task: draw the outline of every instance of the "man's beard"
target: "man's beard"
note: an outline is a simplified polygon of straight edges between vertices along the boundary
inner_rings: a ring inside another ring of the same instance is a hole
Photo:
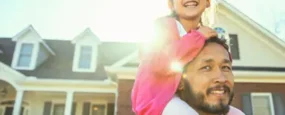
[[[186,88],[187,86],[189,87],[185,89],[186,91],[188,90],[189,92],[186,98],[187,98],[188,102],[187,103],[192,107],[198,110],[200,110],[206,113],[217,114],[224,114],[228,113],[230,108],[229,105],[230,105],[233,98],[234,94],[227,86],[224,86],[222,87],[226,89],[226,92],[228,89],[229,97],[229,103],[225,104],[224,104],[222,99],[220,100],[218,104],[215,105],[205,102],[205,98],[206,98],[204,94],[200,92],[197,93],[193,92],[191,85],[188,83],[185,84]],[[207,95],[209,95],[210,91],[214,88],[209,88],[207,91]],[[187,80],[186,82],[188,82]]]
[[[205,101],[205,95],[201,94],[203,93],[200,93],[200,92],[195,95],[193,95],[194,103],[193,103],[196,107],[197,109],[207,113],[218,114],[224,114],[228,113],[230,108],[229,109],[230,102],[228,104],[224,104],[222,99],[220,99],[218,104],[214,105],[210,104],[206,102]],[[231,98],[233,98],[233,93],[231,93],[230,96],[230,101],[232,100]]]

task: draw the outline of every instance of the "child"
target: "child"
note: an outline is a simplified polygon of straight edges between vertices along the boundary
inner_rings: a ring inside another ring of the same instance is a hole
[[[141,52],[141,63],[138,71],[136,80],[133,87],[132,94],[132,103],[133,111],[138,115],[161,115],[169,101],[173,98],[178,87],[181,77],[181,71],[177,71],[170,68],[175,62],[182,70],[182,66],[191,60],[196,56],[203,47],[206,40],[212,37],[217,36],[217,33],[209,27],[201,26],[201,16],[205,9],[211,5],[209,0],[192,1],[182,0],[169,0],[169,4],[170,8],[173,12],[172,16],[160,18],[155,22],[156,28],[155,33],[156,31],[155,41],[147,48],[151,50]],[[186,112],[186,114],[193,115],[199,115],[190,107]]]
[[[176,91],[179,84],[181,78],[181,74],[179,72],[171,70],[170,67],[172,63],[177,62],[183,65],[189,61],[194,56],[186,56],[190,52],[194,55],[198,53],[200,49],[202,49],[206,39],[210,38],[217,35],[215,31],[207,27],[202,26],[197,30],[201,21],[201,16],[203,12],[206,8],[210,6],[210,0],[200,0],[200,2],[193,1],[191,2],[183,0],[169,0],[169,7],[173,12],[172,16],[168,17],[164,17],[156,20],[155,25],[155,29],[156,34],[155,39],[149,47],[153,51],[142,51],[141,63],[138,71],[136,80],[133,87],[132,94],[132,103],[133,111],[138,115],[161,115],[164,109],[167,104],[173,97]]]

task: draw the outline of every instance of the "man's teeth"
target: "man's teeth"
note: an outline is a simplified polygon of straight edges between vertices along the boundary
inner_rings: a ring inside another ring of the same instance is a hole
[[[217,91],[216,89],[216,91],[212,91],[213,94],[224,94],[226,92],[223,90]]]

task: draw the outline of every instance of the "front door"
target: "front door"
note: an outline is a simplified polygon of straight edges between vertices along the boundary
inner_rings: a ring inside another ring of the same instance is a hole
[[[13,115],[13,107],[6,107],[4,115]],[[23,115],[24,108],[22,106],[20,115]]]

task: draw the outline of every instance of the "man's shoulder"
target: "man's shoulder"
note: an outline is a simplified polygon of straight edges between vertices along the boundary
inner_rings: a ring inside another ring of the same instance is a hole
[[[232,106],[230,106],[230,110],[228,114],[229,115],[245,115],[245,113],[244,113],[240,110],[239,109]]]
[[[183,101],[178,97],[174,96],[167,104],[163,111],[162,115],[174,115],[176,114],[179,115],[177,114],[182,115],[198,115],[198,113],[186,103]]]

